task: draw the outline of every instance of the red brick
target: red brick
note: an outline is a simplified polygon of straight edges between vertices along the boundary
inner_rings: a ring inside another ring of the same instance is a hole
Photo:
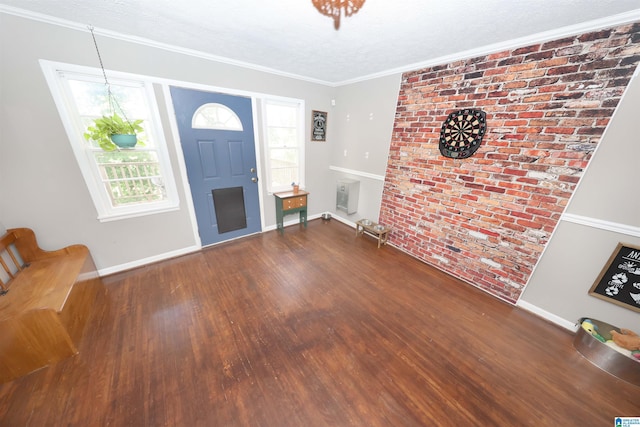
[[[566,84],[558,84],[554,85],[550,85],[542,86],[538,88],[539,93],[556,92],[561,92],[565,90],[566,88]],[[575,94],[576,98],[582,95],[582,93],[578,93],[580,94]],[[555,97],[558,98],[558,94],[556,94]]]
[[[606,29],[608,30],[603,30],[595,32],[587,33],[579,36],[578,39],[579,42],[587,42],[596,40],[601,39],[609,38],[613,30],[611,29]]]
[[[509,120],[504,122],[504,126],[524,126],[530,123],[529,122],[529,121],[525,119],[521,119],[519,120]]]
[[[533,119],[529,121],[529,125],[533,126],[544,127],[553,126],[557,126],[560,122],[556,119],[550,118],[546,118],[544,119]]]
[[[525,170],[519,169],[506,168],[501,171],[505,174],[509,175],[520,176],[525,176],[527,172]]]
[[[540,217],[551,217],[553,214],[553,212],[549,210],[527,207],[524,212],[527,212],[533,215]]]
[[[576,38],[572,37],[568,37],[566,38],[565,38],[544,43],[541,47],[542,50],[555,49],[565,48],[574,44]]]
[[[610,59],[608,60],[603,60],[584,63],[580,66],[580,71],[586,71],[604,69],[614,69],[619,65],[620,61],[619,59]]]
[[[546,60],[552,58],[553,58],[554,54],[552,50],[548,50],[546,51],[542,51],[530,54],[525,56],[524,61],[537,61]]]
[[[569,65],[567,66],[563,66],[551,68],[547,70],[547,75],[551,76],[556,75],[562,75],[567,74],[576,73],[581,70],[579,65]]]
[[[575,128],[571,127],[548,127],[544,129],[545,134],[546,133],[563,134],[573,134],[576,130]]]
[[[555,58],[541,61],[537,64],[537,68],[544,69],[561,66],[566,64],[570,61],[565,57],[557,57]]]
[[[509,67],[508,68],[508,73],[516,73],[520,72],[534,69],[536,66],[535,62],[531,62],[529,63],[525,63],[513,65]]]
[[[525,111],[518,113],[518,117],[521,118],[539,118],[544,116],[546,114],[542,111]]]
[[[576,133],[579,135],[590,135],[595,136],[595,135],[599,136],[603,134],[605,129],[602,127],[583,127],[578,129],[577,129]]]
[[[557,179],[561,182],[567,182],[576,184],[579,182],[580,178],[579,176],[562,175]]]
[[[545,69],[535,69],[533,70],[525,71],[518,74],[518,78],[527,80],[528,79],[538,78],[543,76],[547,73]]]
[[[508,51],[503,51],[497,53],[489,54],[487,57],[488,60],[501,59],[501,58],[510,57],[511,53]]]
[[[541,45],[537,44],[538,45],[533,45],[525,47],[518,48],[513,50],[512,53],[513,56],[526,54],[538,51],[539,50]]]
[[[529,133],[533,133],[537,134],[541,133],[543,128],[541,127],[521,127],[517,129],[518,134],[519,133],[524,133],[522,134]]]
[[[527,103],[538,102],[543,102],[550,101],[554,95],[550,94],[537,94],[539,95],[530,96],[523,98],[523,102]]]

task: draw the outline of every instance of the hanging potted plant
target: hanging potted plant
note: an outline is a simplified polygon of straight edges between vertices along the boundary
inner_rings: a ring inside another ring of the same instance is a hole
[[[94,140],[104,151],[111,151],[121,148],[132,148],[138,145],[144,145],[143,141],[138,138],[137,134],[144,131],[141,125],[144,120],[138,120],[130,121],[126,116],[112,92],[103,64],[92,27],[90,25],[89,29],[92,36],[102,71],[104,77],[110,111],[112,115],[104,115],[94,120],[92,125],[88,126],[84,135],[85,139],[89,141]],[[116,112],[116,108],[123,114],[121,115]]]
[[[93,125],[89,126],[84,134],[85,139],[95,141],[104,151],[112,151],[118,148],[134,148],[136,144],[145,145],[142,141],[138,139],[137,134],[143,131],[141,124],[143,120],[128,121],[125,117],[124,119],[114,112],[111,116],[105,115],[94,120]]]

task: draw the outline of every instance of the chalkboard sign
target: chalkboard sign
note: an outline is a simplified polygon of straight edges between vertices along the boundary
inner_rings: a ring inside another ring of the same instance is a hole
[[[605,300],[629,309],[640,312],[640,247],[619,243],[590,290],[589,295]]]

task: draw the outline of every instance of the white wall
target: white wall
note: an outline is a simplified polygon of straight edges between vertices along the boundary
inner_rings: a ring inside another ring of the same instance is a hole
[[[5,227],[28,227],[34,229],[43,249],[54,249],[73,243],[83,243],[89,247],[100,271],[108,272],[197,248],[191,218],[187,208],[187,197],[178,168],[178,151],[168,122],[164,99],[159,99],[165,134],[169,144],[172,166],[177,176],[181,208],[177,211],[104,223],[100,223],[72,151],[58,113],[38,62],[42,59],[88,66],[99,67],[96,52],[89,32],[0,13],[0,93],[2,97],[0,120],[1,137],[0,146],[0,214]],[[311,109],[328,111],[336,88],[203,59],[166,50],[98,36],[101,54],[106,68],[158,78],[251,92],[304,99],[306,105],[308,130]],[[325,144],[306,143],[307,170],[307,190],[311,192],[308,215],[315,215],[325,211],[332,202],[324,190],[329,176],[329,162],[332,143],[331,134]],[[265,193],[262,206],[266,229],[275,225],[275,203],[272,196]]]
[[[519,302],[523,306],[557,317],[559,322],[568,325],[578,322],[581,317],[591,317],[621,327],[625,327],[640,333],[640,313],[613,304],[588,295],[589,290],[619,242],[640,246],[640,182],[638,176],[640,161],[640,145],[637,134],[638,112],[640,108],[640,79],[636,75],[629,85],[602,139],[557,228],[549,242]]]
[[[362,218],[378,220],[389,150],[394,123],[396,106],[401,80],[401,73],[378,78],[343,86],[338,88],[335,106],[329,112],[329,126],[335,128],[336,137],[332,140],[330,185],[328,189],[333,202],[328,210],[349,222],[354,222]],[[357,213],[349,215],[342,211],[336,212],[335,205],[337,180],[341,178],[360,180],[360,195]]]

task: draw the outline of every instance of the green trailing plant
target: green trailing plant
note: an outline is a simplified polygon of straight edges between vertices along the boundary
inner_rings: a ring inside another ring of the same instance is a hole
[[[136,145],[144,145],[144,142],[137,137],[138,133],[145,131],[141,125],[143,120],[130,121],[120,106],[111,89],[102,60],[95,36],[93,26],[89,27],[96,50],[105,82],[106,89],[111,115],[105,115],[94,120],[93,125],[88,126],[84,136],[88,141],[93,140],[105,151],[114,151],[120,146],[130,148]],[[114,135],[132,135],[136,137],[130,139],[131,144],[124,145],[113,138]],[[114,106],[117,107],[124,117],[124,119],[114,110]]]
[[[89,126],[84,134],[85,139],[95,141],[104,151],[112,151],[118,148],[116,144],[111,139],[111,135],[136,135],[143,131],[142,124],[143,120],[129,121],[121,117],[117,113],[113,113],[110,117],[106,115],[99,118],[95,119],[93,125]],[[144,145],[143,141],[138,138],[137,145]]]

